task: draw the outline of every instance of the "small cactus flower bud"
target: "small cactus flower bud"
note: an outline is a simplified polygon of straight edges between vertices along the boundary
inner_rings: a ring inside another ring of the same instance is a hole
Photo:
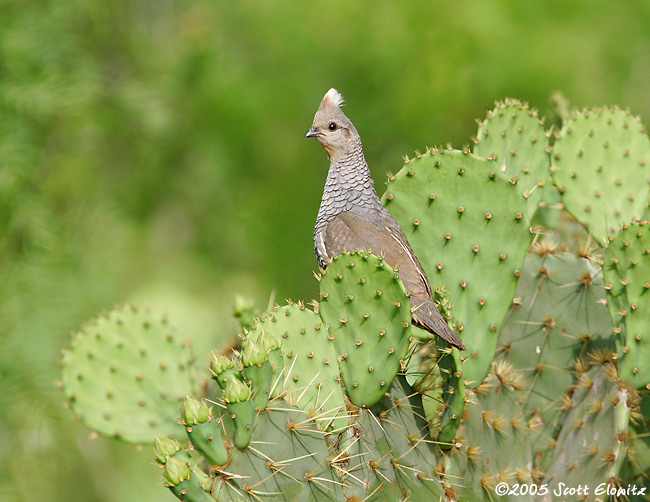
[[[191,476],[191,471],[188,464],[172,457],[168,457],[166,461],[163,470],[163,481],[166,487],[172,487],[177,486],[182,482],[188,480]]]
[[[187,396],[181,405],[181,417],[185,426],[190,426],[208,421],[211,415],[211,410],[204,402],[200,402],[189,396]]]
[[[250,399],[251,395],[251,391],[250,387],[238,379],[232,379],[227,385],[224,394],[224,398],[227,403],[233,403],[246,401]]]
[[[154,440],[154,459],[158,464],[163,465],[166,463],[167,458],[172,456],[181,449],[180,443],[174,439],[163,438],[155,437]]]
[[[272,335],[267,332],[263,329],[262,329],[257,341],[257,343],[261,345],[267,353],[269,353],[274,350],[280,349],[281,343]]]
[[[210,372],[215,378],[228,369],[235,367],[235,361],[225,356],[212,352],[211,356],[210,367]]]
[[[260,344],[256,343],[252,340],[247,340],[240,357],[243,365],[246,367],[255,365],[256,366],[261,366],[268,358],[268,353]]]

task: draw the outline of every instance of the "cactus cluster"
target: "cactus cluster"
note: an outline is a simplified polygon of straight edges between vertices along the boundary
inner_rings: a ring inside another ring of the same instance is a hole
[[[321,429],[326,430],[346,426],[344,393],[339,381],[337,355],[327,328],[319,315],[301,303],[289,303],[288,305],[274,308],[271,312],[261,317],[252,330],[245,335],[247,340],[257,341],[263,336],[272,337],[282,343],[277,358],[269,357],[275,376],[271,391],[271,397],[283,396],[287,402],[303,410],[316,419]]]
[[[358,249],[335,258],[319,278],[320,298],[309,305],[289,302],[257,317],[245,301],[238,299],[236,313],[242,327],[240,346],[232,355],[213,353],[208,371],[215,384],[194,386],[192,359],[167,322],[142,310],[118,309],[85,326],[64,357],[63,388],[77,416],[101,433],[136,442],[152,441],[164,483],[182,501],[240,501],[537,500],[545,494],[567,500],[602,500],[595,487],[641,492],[650,469],[650,412],[649,327],[650,227],[647,220],[650,191],[650,143],[638,119],[619,109],[590,110],[569,116],[559,131],[546,130],[536,111],[514,99],[497,104],[480,123],[473,152],[434,148],[409,160],[389,180],[383,202],[403,228],[428,275],[442,314],[460,335],[468,349],[465,353],[424,335],[411,324],[408,290],[382,258]],[[628,491],[631,500],[647,500]]]

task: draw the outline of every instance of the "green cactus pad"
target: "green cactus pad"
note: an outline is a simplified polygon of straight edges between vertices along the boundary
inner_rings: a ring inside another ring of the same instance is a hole
[[[251,385],[253,402],[257,411],[264,411],[270,397],[270,393],[273,382],[273,369],[272,364],[269,360],[269,350],[261,345],[249,338],[244,341],[240,356],[243,366],[242,370],[244,377]]]
[[[463,376],[471,387],[481,383],[489,368],[496,347],[498,330],[510,306],[517,280],[530,238],[530,233],[526,217],[526,201],[519,191],[499,169],[498,163],[458,151],[444,151],[423,155],[408,162],[390,181],[381,200],[402,227],[427,274],[432,287],[442,285],[451,297],[451,314],[466,347]]]
[[[390,390],[375,406],[369,409],[351,408],[348,416],[350,423],[340,434],[321,431],[307,413],[277,398],[271,400],[265,412],[258,414],[251,442],[245,450],[231,448],[229,462],[212,473],[213,486],[212,497],[224,501],[256,501],[260,499],[279,502],[298,501],[318,501],[365,500],[378,502],[406,497],[410,500],[440,500],[443,488],[431,469],[436,463],[436,447],[429,435],[427,422],[424,416],[421,396],[410,387],[403,375],[397,375]]]
[[[636,415],[631,419],[630,446],[620,475],[622,485],[629,483],[642,486],[644,479],[648,487],[645,493],[650,493],[650,480],[646,474],[650,471],[650,394],[643,392],[640,395],[639,409],[641,416]]]
[[[505,101],[496,103],[494,109],[489,111],[485,120],[479,126],[473,153],[482,157],[494,158],[506,175],[517,180],[517,186],[528,202],[529,219],[536,211],[543,192],[548,183],[550,160],[547,151],[549,143],[545,135],[545,130],[536,110],[532,109],[526,104],[514,99],[506,99]]]
[[[398,274],[379,257],[362,251],[353,251],[334,258],[320,280],[320,301],[319,312],[333,340],[347,393],[351,401],[358,406],[369,407],[375,404],[389,389],[392,381],[400,368],[409,346],[411,315],[409,300]]]
[[[586,358],[587,353],[597,349],[607,348],[613,350],[610,318],[604,303],[604,289],[599,267],[592,261],[567,253],[554,252],[551,244],[542,243],[527,255],[515,294],[515,302],[508,315],[499,334],[499,354],[526,377],[526,384],[523,404],[528,413],[538,413],[539,424],[536,448],[543,449],[552,446],[550,438],[554,437],[562,415],[559,405],[564,394],[574,381],[573,368],[578,357]]]
[[[198,477],[193,471],[191,477],[187,480],[182,481],[179,485],[169,487],[170,491],[180,500],[183,502],[215,502],[204,490]]]
[[[183,502],[213,502],[210,496],[206,493],[201,485],[200,478],[190,469],[189,465],[171,456],[165,463],[163,470],[163,475],[164,483],[177,498]]]
[[[254,428],[256,416],[255,405],[252,399],[252,391],[248,384],[242,382],[237,379],[233,379],[227,386],[223,394],[229,417],[231,418],[234,430],[234,443],[236,447],[243,450],[249,445]]]
[[[627,432],[634,390],[625,387],[617,378],[614,366],[608,364],[596,365],[580,377],[577,383],[553,451],[553,459],[543,482],[548,484],[551,490],[561,482],[568,486],[577,486],[581,484],[593,484],[595,479],[605,483],[617,475],[626,454]]]
[[[193,378],[193,363],[187,347],[166,319],[155,316],[147,310],[126,306],[99,317],[87,324],[74,338],[70,349],[64,353],[62,371],[63,389],[72,409],[84,423],[102,434],[131,442],[152,443],[155,436],[167,436],[177,432],[176,423],[179,401],[196,390]]]
[[[233,422],[234,430],[234,443],[236,447],[242,450],[248,447],[251,439],[255,422],[255,408],[252,399],[240,402],[227,403],[227,409]]]
[[[641,222],[637,224],[625,225],[609,244],[605,254],[603,269],[607,292],[607,304],[614,326],[619,354],[618,368],[622,379],[635,387],[650,389],[650,222]]]
[[[511,484],[532,482],[532,465],[533,453],[526,416],[521,404],[523,376],[507,363],[497,363],[492,366],[484,382],[477,388],[467,390],[465,409],[452,450],[443,457],[441,472],[442,481],[448,495],[453,495],[456,500],[529,500],[533,497],[520,497],[495,496],[494,490],[498,481],[507,481]]]
[[[213,495],[217,500],[225,502],[245,501],[256,502],[260,500],[303,502],[344,500],[340,481],[326,460],[328,453],[328,448],[323,434],[307,416],[305,412],[277,398],[270,403],[267,411],[259,415],[254,437],[249,448],[243,451],[233,450],[231,462],[220,472],[213,489]]]
[[[440,443],[440,449],[447,450],[452,448],[461,419],[463,414],[466,401],[466,393],[462,371],[463,367],[460,355],[458,351],[452,351],[450,355],[440,357],[439,361],[440,371],[444,375],[443,382],[443,401],[444,405],[442,410],[440,424],[440,430],[435,439]],[[428,420],[433,421],[434,417],[427,416]]]
[[[465,387],[462,375],[462,358],[460,352],[453,350],[451,346],[438,347],[434,339],[420,347],[412,346],[413,353],[408,359],[407,371],[405,375],[409,384],[422,395],[424,413],[429,425],[430,432],[443,450],[451,448],[464,407]],[[449,294],[443,289],[438,288],[433,290],[433,297],[439,311],[445,320],[449,322],[450,318],[449,310],[450,304]]]
[[[328,331],[319,315],[308,309],[302,304],[291,303],[283,307],[277,307],[270,313],[263,316],[246,336],[257,341],[262,331],[281,341],[281,352],[283,359],[283,370],[275,373],[272,388],[272,397],[282,395],[286,401],[306,411],[316,419],[322,429],[346,427],[347,422],[343,392],[339,380],[339,369],[333,342]]]
[[[243,371],[246,379],[251,382],[252,392],[252,397],[256,410],[261,411],[265,409],[268,402],[273,381],[273,371],[271,363],[267,360],[261,365],[256,365],[244,366]]]
[[[650,140],[639,119],[620,109],[597,109],[576,114],[565,123],[553,148],[551,163],[552,178],[560,190],[564,206],[577,220],[584,224],[599,242],[604,246],[608,235],[616,232],[620,225],[642,218],[647,209],[650,191]]]
[[[370,409],[359,409],[351,426],[341,437],[339,450],[345,453],[346,462],[345,469],[340,472],[346,485],[345,492],[348,500],[370,500],[374,501],[399,500],[440,500],[443,495],[442,486],[434,476],[432,467],[437,464],[434,443],[429,435],[427,422],[424,417],[421,396],[413,391],[402,374],[395,378],[389,393]]]
[[[216,421],[212,416],[208,421],[190,426],[186,426],[187,435],[195,449],[204,456],[206,460],[212,464],[219,465],[225,464],[228,460],[228,454],[224,446],[222,439],[222,428],[221,423]]]

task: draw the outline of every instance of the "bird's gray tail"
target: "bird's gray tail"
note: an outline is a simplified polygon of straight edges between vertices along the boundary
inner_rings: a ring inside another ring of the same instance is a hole
[[[461,340],[448,325],[445,320],[436,307],[434,302],[428,298],[412,298],[410,307],[414,310],[412,316],[413,324],[430,332],[441,337],[453,346],[461,350],[465,350],[465,347]]]

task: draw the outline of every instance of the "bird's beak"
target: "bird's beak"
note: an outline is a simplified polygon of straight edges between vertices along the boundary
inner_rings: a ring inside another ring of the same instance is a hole
[[[317,130],[313,127],[313,126],[309,128],[305,134],[305,138],[317,137],[321,135],[322,133]]]

